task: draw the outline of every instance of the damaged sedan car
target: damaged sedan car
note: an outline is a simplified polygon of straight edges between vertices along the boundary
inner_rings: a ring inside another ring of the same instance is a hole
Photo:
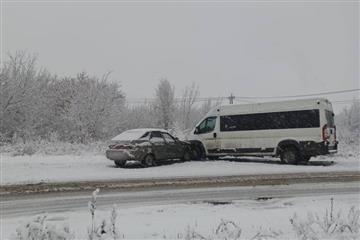
[[[117,167],[124,167],[127,161],[139,161],[143,166],[148,167],[156,165],[157,162],[159,162],[171,159],[181,159],[186,161],[191,160],[191,146],[189,143],[181,141],[171,135],[168,131],[161,129],[131,129],[133,130],[128,130],[113,138],[110,143],[112,143],[106,151],[106,157],[114,162]]]

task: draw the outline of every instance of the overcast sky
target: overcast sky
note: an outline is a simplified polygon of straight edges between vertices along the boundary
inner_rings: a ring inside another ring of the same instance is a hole
[[[108,71],[112,71],[111,80],[118,81],[128,98],[153,97],[155,88],[160,78],[167,78],[176,88],[178,96],[185,86],[195,82],[199,86],[202,97],[215,96],[227,96],[231,93],[237,96],[269,96],[298,94],[359,88],[359,7],[357,2],[320,3],[293,3],[275,2],[251,4],[247,3],[211,3],[207,2],[185,3],[174,2],[165,4],[157,2],[123,3],[108,2],[46,3],[13,3],[9,2],[3,3],[3,51],[13,53],[17,50],[25,50],[38,55],[40,65],[61,76],[74,75],[82,70],[92,74],[101,75]],[[350,99],[359,93],[328,97],[333,100]]]

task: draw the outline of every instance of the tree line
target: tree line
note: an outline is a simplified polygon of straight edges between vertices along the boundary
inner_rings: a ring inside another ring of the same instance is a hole
[[[209,100],[200,105],[195,103],[195,99],[199,96],[199,88],[194,84],[183,89],[181,100],[175,100],[175,87],[166,79],[161,79],[154,92],[155,101],[134,105],[127,104],[126,96],[118,82],[110,81],[108,73],[101,77],[90,76],[84,71],[72,77],[59,77],[38,66],[36,57],[25,52],[16,52],[15,54],[9,55],[2,65],[0,71],[0,99],[1,103],[0,116],[1,121],[0,128],[0,142],[28,141],[40,139],[55,138],[62,141],[85,143],[91,141],[108,139],[124,130],[133,128],[150,127],[184,130],[192,127],[208,111],[218,102]]]
[[[40,140],[54,139],[67,142],[82,143],[108,139],[127,129],[152,127],[173,130],[179,133],[191,128],[214,106],[221,104],[221,100],[207,100],[200,104],[195,101],[200,95],[199,89],[194,83],[182,90],[181,98],[175,98],[175,87],[166,79],[160,79],[154,93],[154,100],[134,105],[128,103],[125,95],[118,82],[110,81],[108,73],[101,77],[90,76],[84,71],[72,77],[59,77],[36,65],[36,57],[23,51],[8,56],[1,66],[0,71],[0,143],[13,143],[19,141],[25,142],[35,140]],[[339,138],[347,143],[359,145],[360,135],[360,106],[359,101],[354,101],[350,108],[346,108],[335,117]]]

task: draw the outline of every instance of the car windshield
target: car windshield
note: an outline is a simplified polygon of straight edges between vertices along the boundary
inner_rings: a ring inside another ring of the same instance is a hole
[[[147,132],[142,130],[128,130],[118,135],[111,140],[114,141],[130,141],[137,140],[144,136]]]

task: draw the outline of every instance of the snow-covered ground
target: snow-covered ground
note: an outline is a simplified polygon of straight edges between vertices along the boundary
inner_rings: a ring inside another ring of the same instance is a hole
[[[241,200],[225,203],[217,204],[206,202],[191,202],[184,204],[145,206],[122,208],[117,207],[117,216],[116,225],[119,231],[121,239],[184,239],[188,233],[196,233],[206,237],[211,236],[216,236],[215,232],[221,221],[233,221],[241,230],[241,239],[250,239],[258,233],[273,235],[277,239],[295,239],[296,236],[290,221],[294,216],[294,212],[298,215],[298,219],[306,220],[308,212],[317,213],[322,221],[327,211],[329,217],[331,206],[331,198],[334,198],[333,207],[334,219],[339,210],[346,219],[350,207],[355,206],[358,210],[359,194],[345,194],[343,195],[288,198],[279,198],[256,200]],[[85,205],[83,210],[48,214],[47,219],[49,224],[60,226],[64,224],[68,225],[78,239],[87,239],[86,231],[91,225],[91,217],[88,209]],[[23,216],[19,217],[1,219],[3,228],[1,239],[9,239],[19,226],[23,225],[35,217]],[[104,218],[109,223],[111,207],[99,207],[95,214],[96,223],[100,224]],[[230,223],[228,231],[234,230]]]
[[[131,165],[124,168],[115,168],[113,161],[108,160],[102,155],[95,155],[73,156],[69,155],[59,156],[39,155],[14,157],[3,154],[1,157],[1,185],[12,184],[51,182],[84,181],[89,180],[106,180],[146,178],[198,177],[203,176],[219,176],[280,173],[315,172],[348,171],[360,171],[360,162],[359,153],[339,153],[335,155],[312,158],[308,165],[281,165],[279,159],[273,158],[244,158],[210,161],[172,162],[149,168],[141,168],[136,165]]]

